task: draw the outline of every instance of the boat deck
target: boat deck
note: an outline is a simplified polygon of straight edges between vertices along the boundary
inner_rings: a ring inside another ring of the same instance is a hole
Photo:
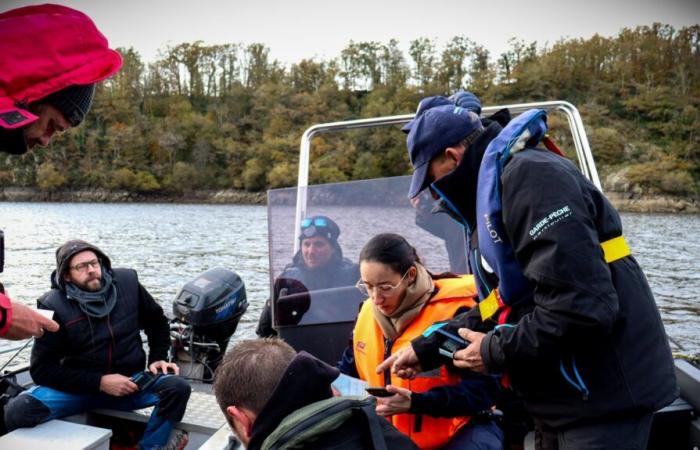
[[[187,408],[184,416],[178,427],[187,431],[196,431],[213,433],[226,424],[226,420],[219,407],[211,388],[211,385],[191,382],[192,393],[188,402]],[[122,411],[101,409],[93,412],[98,414],[134,420],[141,422],[147,422],[154,407],[150,407],[133,411]]]

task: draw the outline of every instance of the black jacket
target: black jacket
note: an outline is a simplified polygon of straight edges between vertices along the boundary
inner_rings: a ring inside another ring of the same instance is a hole
[[[293,263],[287,266],[276,280],[273,290],[273,298],[278,298],[281,288],[286,289],[288,294],[311,291],[336,287],[353,286],[360,278],[358,265],[345,258],[337,257],[321,268],[313,270],[306,268],[299,253],[295,257]],[[273,328],[271,308],[271,302],[269,298],[265,303],[259,319],[256,334],[260,337],[276,336],[277,332]]]
[[[535,286],[533,297],[526,305],[520,305],[509,319],[514,327],[501,327],[488,333],[482,343],[481,355],[491,373],[507,372],[516,390],[522,394],[528,409],[535,419],[553,427],[564,427],[599,417],[628,415],[656,410],[670,403],[678,394],[671,353],[658,309],[644,275],[633,255],[608,264],[604,261],[600,243],[623,234],[621,221],[617,212],[600,191],[582,176],[579,170],[567,160],[545,150],[527,149],[514,155],[505,168],[501,179],[503,188],[502,204],[506,232],[525,275]],[[420,339],[413,344],[423,365],[436,364],[434,341]],[[483,330],[489,328],[489,323],[480,322],[476,311],[464,315],[449,325],[454,329],[464,326]],[[542,219],[563,208],[569,212],[544,227]],[[577,388],[565,378],[577,381],[577,371],[585,389]],[[458,190],[443,189],[447,197],[462,195]]]
[[[340,372],[305,352],[300,352],[290,363],[270,398],[256,418],[253,425],[251,438],[247,450],[259,450],[267,437],[274,432],[283,420],[289,415],[306,406],[332,397],[331,384],[338,376]],[[373,448],[369,435],[367,418],[353,415],[333,431],[317,436],[308,445],[294,448],[323,449],[339,449],[362,450]],[[399,432],[385,419],[378,417],[387,448],[391,450],[415,449],[417,448],[408,437]]]
[[[85,315],[76,302],[67,298],[65,292],[58,288],[52,275],[52,290],[43,295],[38,301],[39,308],[54,310],[54,319],[61,326],[57,333],[47,333],[35,341],[31,357],[30,373],[35,383],[63,391],[79,393],[98,393],[102,375],[115,373],[131,376],[145,368],[146,358],[140,334],[142,328],[148,337],[149,351],[148,363],[166,359],[170,344],[168,322],[160,306],[139,282],[135,271],[128,269],[113,269],[113,278],[117,291],[117,300],[113,310],[107,317],[101,319],[91,318]]]

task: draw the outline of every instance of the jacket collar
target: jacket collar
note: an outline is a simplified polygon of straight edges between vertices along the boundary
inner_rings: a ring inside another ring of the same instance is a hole
[[[476,199],[478,175],[481,162],[486,149],[491,141],[499,134],[502,129],[501,125],[496,121],[488,121],[490,122],[483,132],[465,153],[457,167],[451,172],[433,183],[430,187],[440,196],[439,208],[446,210],[450,216],[467,226],[470,233],[474,230],[476,221]]]
[[[266,438],[277,428],[284,418],[293,412],[312,403],[332,397],[333,395],[330,385],[338,376],[340,372],[336,369],[319,360],[306,352],[302,351],[291,362],[278,383],[269,400],[257,416],[253,425],[252,434],[248,447],[249,450],[256,450],[260,449]]]

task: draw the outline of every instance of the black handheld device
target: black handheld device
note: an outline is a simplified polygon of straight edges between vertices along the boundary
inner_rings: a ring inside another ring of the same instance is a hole
[[[2,273],[4,269],[4,234],[3,230],[0,230],[0,273]],[[0,281],[0,293],[5,293],[4,286]]]
[[[4,269],[4,233],[1,229],[0,232],[0,273],[2,273]]]
[[[131,376],[131,381],[135,383],[139,390],[144,390],[151,386],[160,376],[152,373],[148,370],[143,370],[145,371],[140,372],[132,377]]]
[[[159,370],[158,375],[173,375],[175,374],[175,370],[171,367],[167,367],[165,371],[160,371]]]
[[[386,388],[382,387],[369,387],[365,389],[368,393],[369,394],[375,397],[389,397],[395,394],[389,392]]]
[[[439,348],[439,353],[444,356],[453,359],[454,353],[459,350],[466,348],[469,344],[469,342],[457,335],[455,335],[441,328],[434,331],[438,334],[443,338]]]

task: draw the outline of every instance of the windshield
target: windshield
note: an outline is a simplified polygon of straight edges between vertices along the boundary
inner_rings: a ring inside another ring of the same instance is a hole
[[[294,255],[294,245],[300,234],[294,227],[297,188],[271,190],[268,194],[268,220],[270,251],[270,285],[275,327],[354,321],[363,297],[354,286],[359,279],[358,258],[363,245],[376,234],[390,232],[402,235],[414,246],[425,266],[433,273],[447,272],[466,273],[466,246],[463,228],[443,213],[432,214],[433,200],[427,192],[412,204],[406,196],[410,182],[410,176],[405,176],[312,186],[307,187],[307,206],[305,217],[324,216],[332,220],[339,227],[336,249],[326,265],[310,269],[301,253]]]

